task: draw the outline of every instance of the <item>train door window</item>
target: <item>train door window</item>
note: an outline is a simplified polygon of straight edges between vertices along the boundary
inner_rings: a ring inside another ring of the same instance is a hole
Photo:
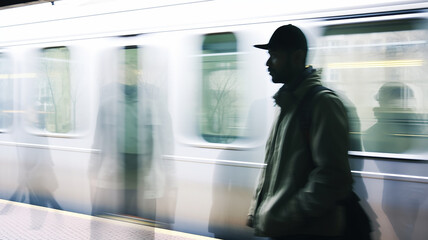
[[[242,131],[243,119],[240,113],[242,101],[242,85],[239,81],[237,74],[238,62],[237,41],[236,36],[231,32],[222,33],[208,34],[204,36],[202,47],[202,70],[201,97],[202,101],[199,113],[199,131],[204,140],[213,143],[230,143],[242,135]]]
[[[39,60],[38,77],[35,107],[35,113],[31,120],[36,128],[52,133],[68,133],[75,129],[76,118],[75,107],[76,99],[72,98],[71,90],[70,71],[70,53],[68,47],[49,47],[41,50],[41,54]]]
[[[119,78],[122,82],[123,84],[132,86],[137,85],[139,79],[141,74],[141,70],[139,66],[139,51],[138,46],[131,45],[133,46],[127,46],[122,49],[122,56],[121,54],[122,63],[121,61],[122,73],[123,75]]]
[[[327,85],[337,90],[344,98],[350,110],[355,109],[354,113],[349,114],[351,124],[352,150],[364,150],[368,152],[407,153],[416,153],[427,152],[426,147],[428,143],[427,121],[428,107],[428,70],[427,66],[428,54],[428,29],[425,21],[418,19],[338,25],[327,27],[324,35],[318,43],[314,60],[316,67],[323,67],[323,78]],[[362,145],[357,142],[362,139]]]
[[[13,114],[13,94],[14,90],[13,85],[13,76],[11,71],[12,67],[11,60],[9,56],[4,53],[0,53],[0,131],[3,132],[7,130],[12,124]]]
[[[119,94],[119,96],[123,97],[123,100],[116,102],[119,115],[123,120],[117,120],[117,126],[116,126],[118,133],[123,133],[117,135],[118,150],[121,152],[131,152],[135,153],[141,151],[138,146],[138,142],[145,138],[139,136],[138,130],[139,125],[138,122],[145,122],[147,125],[146,121],[137,117],[142,116],[138,114],[141,95],[144,95],[144,99],[148,98],[141,91],[143,87],[139,83],[140,75],[139,54],[139,50],[138,46],[131,45],[119,49],[119,75],[118,79],[120,86],[118,90],[124,94]],[[146,108],[143,110],[145,114],[150,115],[150,110]],[[118,125],[123,122],[124,126]],[[151,145],[148,142],[145,146]]]

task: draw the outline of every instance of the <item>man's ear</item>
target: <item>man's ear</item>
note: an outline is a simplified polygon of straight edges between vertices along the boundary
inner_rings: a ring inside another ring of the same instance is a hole
[[[306,63],[306,51],[299,49],[300,50],[295,50],[293,54],[293,61],[296,66],[303,65],[303,67]]]

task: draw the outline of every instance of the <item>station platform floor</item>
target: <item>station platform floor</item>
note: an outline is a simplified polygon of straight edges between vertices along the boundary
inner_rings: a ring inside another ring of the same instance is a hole
[[[140,221],[129,219],[122,219],[118,217],[103,218],[48,208],[36,206],[28,204],[9,201],[0,199],[0,239],[5,240],[13,239],[14,240],[40,240],[69,240],[73,239],[80,240],[88,239],[93,240],[102,240],[107,239],[116,240],[126,240],[130,239],[149,240],[183,240],[187,239],[208,240],[213,238],[164,229],[150,226],[143,225]]]

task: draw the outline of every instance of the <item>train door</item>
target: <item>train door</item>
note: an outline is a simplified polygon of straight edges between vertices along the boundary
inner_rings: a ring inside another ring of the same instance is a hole
[[[99,154],[90,160],[90,167],[91,189],[93,193],[92,214],[97,215],[120,217],[125,220],[137,219],[144,224],[150,224],[169,228],[173,220],[175,202],[174,173],[173,162],[164,160],[163,156],[170,154],[173,149],[173,139],[171,121],[167,107],[167,71],[165,54],[165,49],[159,46],[156,36],[127,36],[110,39],[110,45],[103,53],[99,70],[101,78],[99,85],[99,97],[94,139],[94,148],[99,150]]]

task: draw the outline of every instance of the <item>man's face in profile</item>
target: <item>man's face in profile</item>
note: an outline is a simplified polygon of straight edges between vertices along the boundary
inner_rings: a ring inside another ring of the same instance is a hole
[[[265,65],[269,67],[268,68],[269,73],[272,77],[272,82],[275,83],[288,83],[291,79],[293,73],[292,69],[290,51],[284,50],[269,50],[268,52],[270,56]]]

